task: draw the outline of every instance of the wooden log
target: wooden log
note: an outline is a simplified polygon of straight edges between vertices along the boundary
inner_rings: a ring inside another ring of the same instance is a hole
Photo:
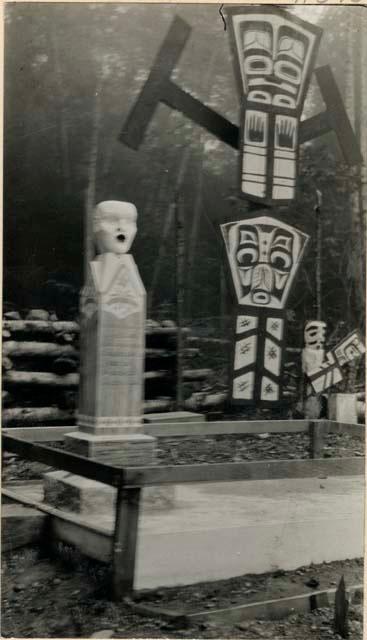
[[[69,343],[73,342],[75,339],[75,335],[67,332],[58,332],[55,337],[58,342],[62,342]]]
[[[10,358],[6,356],[5,355],[2,359],[2,370],[7,371],[11,370],[13,368],[13,364]]]
[[[78,358],[79,356],[78,352],[72,345],[61,345],[47,342],[25,341],[17,341],[11,340],[3,344],[3,355],[10,355],[13,357],[37,357],[42,356],[51,358],[65,356]]]
[[[187,338],[187,342],[194,344],[207,344],[226,345],[230,344],[230,340],[226,339],[213,338],[197,336],[188,336]]]
[[[16,407],[12,408],[3,409],[2,416],[2,423],[4,428],[8,427],[17,426],[21,427],[28,425],[45,423],[46,424],[52,423],[69,422],[70,424],[74,424],[75,420],[74,410],[62,410],[57,407],[27,407],[21,408]]]
[[[6,340],[10,338],[11,336],[11,335],[10,331],[4,329],[2,332],[2,336],[3,340]]]
[[[195,393],[189,398],[185,401],[185,409],[196,410],[220,406],[226,401],[228,396],[227,392],[211,394],[201,393]]]
[[[69,357],[62,356],[55,359],[52,365],[52,369],[57,375],[62,375],[78,371],[79,367],[79,360]]]
[[[74,373],[67,374],[62,376],[47,372],[36,372],[14,371],[8,371],[3,378],[3,383],[13,386],[18,385],[40,385],[52,387],[77,387],[79,382],[79,375]]]
[[[183,377],[184,381],[200,381],[206,378],[213,373],[213,369],[187,369],[183,371]],[[160,379],[172,379],[173,383],[173,375],[171,371],[165,370],[157,370],[155,371],[151,371],[145,372],[144,377],[145,380]]]
[[[2,393],[2,405],[3,407],[7,407],[14,403],[14,399],[12,395],[8,392],[10,391],[3,390]]]
[[[135,564],[137,540],[140,497],[141,492],[140,488],[126,489],[119,486],[116,502],[116,511],[114,537],[112,553],[112,578],[113,596],[115,600],[121,600],[126,595],[133,591],[134,584]]]
[[[154,380],[161,379],[170,378],[172,374],[169,371],[165,370],[156,370],[154,371],[149,371],[144,373],[144,379],[147,380]]]
[[[173,398],[165,399],[159,399],[145,400],[144,405],[144,413],[153,413],[160,412],[169,411],[173,409],[174,402]]]
[[[26,371],[9,371],[4,375],[3,380],[4,384],[11,385],[19,385],[28,386],[33,385],[53,387],[77,387],[79,383],[79,373],[68,373],[64,375],[57,375],[56,373],[46,372],[40,372],[36,371],[32,372]],[[144,373],[144,378],[146,381],[157,380],[170,380],[172,377],[172,372],[165,370],[161,370],[157,371],[148,371]]]
[[[148,359],[170,358],[175,357],[176,353],[175,350],[170,349],[152,348],[147,348],[145,351],[145,358]]]
[[[21,320],[21,316],[20,316],[19,312],[15,311],[9,311],[4,313],[4,317],[5,319],[14,320]]]
[[[10,331],[12,334],[23,333],[30,334],[28,333],[54,334],[61,332],[75,333],[79,333],[79,326],[77,322],[69,321],[60,321],[54,322],[50,321],[22,320],[9,320],[5,319],[3,322],[3,329]]]
[[[199,348],[190,347],[186,347],[183,351],[185,357],[189,358],[193,358],[199,356],[201,353]]]
[[[213,370],[209,368],[201,369],[187,369],[183,370],[183,378],[185,381],[189,381],[202,380],[212,375],[213,374]]]

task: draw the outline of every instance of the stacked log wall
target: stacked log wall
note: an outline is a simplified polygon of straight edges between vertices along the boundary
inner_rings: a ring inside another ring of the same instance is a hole
[[[79,323],[71,321],[61,321],[44,310],[33,310],[23,319],[18,312],[7,312],[3,320],[3,346],[2,361],[3,377],[2,400],[3,407],[2,416],[3,427],[34,425],[74,425],[76,421],[76,413],[78,401],[79,369]],[[174,322],[166,320],[159,323],[148,319],[146,328],[145,391],[144,413],[168,411],[176,409],[177,357],[176,350],[177,329]],[[211,368],[200,367],[200,349],[188,345],[184,350],[184,363],[183,378],[189,405],[192,392],[201,388],[212,374]],[[184,329],[184,335],[188,335],[188,330]]]

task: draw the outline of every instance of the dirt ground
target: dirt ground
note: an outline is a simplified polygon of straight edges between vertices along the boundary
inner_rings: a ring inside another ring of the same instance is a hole
[[[154,617],[144,617],[132,612],[125,603],[112,603],[109,598],[108,571],[101,565],[87,560],[66,546],[59,544],[50,556],[40,555],[36,548],[25,548],[18,552],[4,555],[2,562],[2,637],[35,638],[91,637],[110,638],[239,638],[245,640],[255,640],[259,638],[298,640],[324,640],[341,638],[333,632],[333,608],[319,610],[305,615],[294,614],[280,621],[249,621],[226,625],[207,622],[188,626]],[[159,603],[159,606],[184,599],[186,607],[204,609],[231,601],[231,596],[237,603],[240,593],[235,594],[236,588],[243,593],[252,589],[257,595],[273,593],[272,582],[281,585],[278,594],[289,592],[290,587],[303,584],[304,590],[312,592],[313,588],[305,585],[312,578],[319,581],[320,587],[329,586],[339,580],[341,574],[345,575],[347,585],[356,580],[361,581],[362,569],[362,560],[355,560],[342,563],[333,563],[302,568],[295,572],[267,574],[263,576],[245,576],[232,580],[175,589],[161,589],[150,594],[141,592],[139,600]],[[349,612],[350,639],[362,640],[362,603],[352,605]]]
[[[155,617],[145,617],[130,610],[125,603],[112,603],[108,589],[109,577],[106,567],[90,561],[61,543],[47,556],[35,548],[25,548],[15,553],[4,554],[2,560],[2,637],[35,638],[90,637],[94,634],[101,638],[239,638],[245,640],[264,638],[294,640],[317,640],[338,639],[333,630],[333,608],[323,609],[304,615],[294,614],[281,621],[248,621],[227,626],[210,622],[197,623],[188,627]],[[149,605],[188,611],[207,610],[273,598],[335,587],[343,574],[348,586],[362,582],[362,559],[300,568],[294,572],[278,571],[260,576],[248,575],[233,579],[178,588],[163,589],[135,594],[137,600]],[[208,463],[252,460],[308,458],[309,454],[309,434],[295,434],[261,434],[257,436],[225,435],[202,438],[160,438],[158,445],[158,464]],[[4,451],[3,482],[15,480],[37,480],[50,468],[38,463],[28,462]],[[364,442],[359,438],[344,434],[328,434],[325,439],[324,457],[351,457],[364,455]],[[362,640],[362,603],[350,606],[349,617],[350,639]]]

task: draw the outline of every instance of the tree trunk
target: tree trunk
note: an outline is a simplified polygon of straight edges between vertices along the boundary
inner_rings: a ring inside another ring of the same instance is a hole
[[[152,315],[152,311],[155,291],[158,283],[162,264],[167,252],[167,245],[175,214],[175,204],[173,201],[170,205],[166,216],[163,230],[161,243],[159,249],[158,257],[155,263],[152,279],[148,292],[147,301],[148,316]],[[182,154],[174,192],[178,194],[181,190],[189,158],[190,151],[189,147],[186,147]]]

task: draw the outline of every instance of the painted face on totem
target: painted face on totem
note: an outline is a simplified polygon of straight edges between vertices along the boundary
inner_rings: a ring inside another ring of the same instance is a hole
[[[130,203],[114,201],[108,201],[98,204],[95,210],[94,223],[94,235],[97,248],[100,254],[107,253],[112,253],[116,255],[124,254],[128,252],[134,240],[137,230],[136,222],[137,216],[137,212],[135,206]]]
[[[264,216],[242,222],[230,223],[221,226],[227,249],[228,257],[239,304],[278,309],[284,308],[287,296],[299,264],[308,237],[294,228],[278,221]]]
[[[304,331],[304,337],[305,347],[309,349],[316,350],[320,350],[324,349],[325,343],[326,326],[327,326],[325,322],[314,320],[316,321],[310,321],[306,323]]]
[[[248,91],[247,100],[288,107],[292,109],[296,108],[302,81],[304,64],[308,43],[304,36],[295,29],[283,26],[276,30],[269,23],[253,22],[249,21],[242,29],[243,57],[243,69],[247,82]]]
[[[242,14],[235,11],[232,19],[236,43],[238,62],[243,84],[243,91],[249,101],[293,109],[301,107],[301,100],[304,95],[309,74],[312,54],[317,42],[317,38],[312,26],[303,21],[294,20],[291,14],[277,11],[273,13],[268,12],[242,10]]]

